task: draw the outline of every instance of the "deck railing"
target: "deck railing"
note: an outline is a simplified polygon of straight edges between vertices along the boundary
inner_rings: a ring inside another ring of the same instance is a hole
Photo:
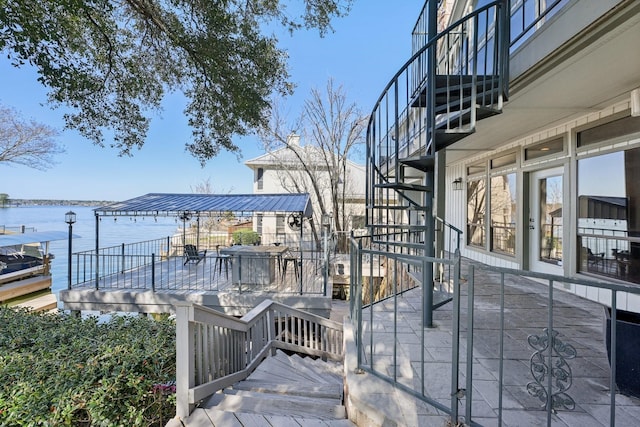
[[[201,262],[185,264],[183,240],[189,243],[198,240],[194,235],[188,234],[184,237],[178,233],[176,236],[129,244],[125,244],[103,248],[98,251],[92,250],[74,253],[71,258],[72,270],[71,289],[76,288],[150,290],[154,291],[177,290],[219,291],[233,287],[241,292],[248,290],[257,291],[305,294],[324,294],[327,290],[323,280],[323,253],[308,241],[286,241],[289,252],[276,256],[269,254],[223,256],[215,247],[199,246],[197,250],[208,249]],[[270,277],[266,281],[262,279],[255,283],[236,276],[234,272],[251,270],[253,266],[260,266],[266,264],[273,266]],[[208,241],[201,236],[200,242]],[[283,242],[274,240],[273,244]]]
[[[184,418],[189,415],[195,404],[222,389],[246,378],[258,365],[265,358],[276,349],[283,349],[309,355],[335,360],[343,360],[343,333],[341,324],[322,317],[294,309],[267,299],[240,319],[195,304],[178,304],[176,308],[176,379],[177,417]]]

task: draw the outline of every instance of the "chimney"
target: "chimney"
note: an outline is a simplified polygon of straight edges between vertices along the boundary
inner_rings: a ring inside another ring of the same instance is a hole
[[[298,146],[300,145],[300,136],[296,134],[294,133],[296,132],[291,132],[287,137],[287,145],[291,145]]]

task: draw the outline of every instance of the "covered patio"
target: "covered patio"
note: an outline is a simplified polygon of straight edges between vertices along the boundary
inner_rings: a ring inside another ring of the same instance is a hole
[[[324,273],[326,251],[311,236],[312,209],[309,194],[252,194],[248,195],[174,194],[152,193],[132,199],[95,208],[95,250],[73,253],[70,262],[71,279],[67,290],[59,293],[65,309],[79,311],[162,313],[173,312],[174,304],[184,300],[201,304],[235,315],[242,315],[267,298],[323,315],[328,315],[331,304],[331,289]],[[105,248],[100,248],[100,221],[106,217],[154,217],[174,217],[182,225],[173,236],[138,243]],[[211,221],[220,222],[223,218],[231,224],[226,232],[212,233],[202,226]],[[271,220],[278,227],[272,230],[268,225]]]

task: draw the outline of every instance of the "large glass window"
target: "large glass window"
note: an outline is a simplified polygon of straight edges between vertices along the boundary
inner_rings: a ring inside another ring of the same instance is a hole
[[[467,204],[468,208],[467,215],[467,244],[477,246],[484,247],[486,243],[485,232],[486,200],[486,179],[480,178],[478,179],[469,179],[467,186]]]
[[[498,252],[515,256],[516,225],[516,173],[510,173],[503,175],[495,176],[491,178],[491,202],[490,204],[491,224],[490,246],[492,251]]]
[[[640,211],[638,204],[640,197],[640,148],[627,150],[583,159],[578,161],[578,200],[577,245],[579,250],[577,271],[611,277],[631,282],[640,283]]]

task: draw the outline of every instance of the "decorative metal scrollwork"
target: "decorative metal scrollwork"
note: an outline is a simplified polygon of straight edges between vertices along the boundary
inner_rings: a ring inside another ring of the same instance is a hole
[[[530,370],[534,380],[526,385],[529,394],[540,399],[546,411],[548,402],[548,393],[551,392],[551,410],[555,413],[557,409],[575,410],[575,401],[566,393],[572,384],[572,372],[567,360],[575,358],[577,354],[576,350],[572,345],[563,343],[558,337],[558,332],[552,329],[550,334],[548,328],[543,328],[543,335],[530,335],[527,342],[535,351],[530,359]],[[551,391],[547,390],[548,382],[548,375],[552,376]],[[549,360],[549,348],[551,344],[551,367],[547,364]]]

